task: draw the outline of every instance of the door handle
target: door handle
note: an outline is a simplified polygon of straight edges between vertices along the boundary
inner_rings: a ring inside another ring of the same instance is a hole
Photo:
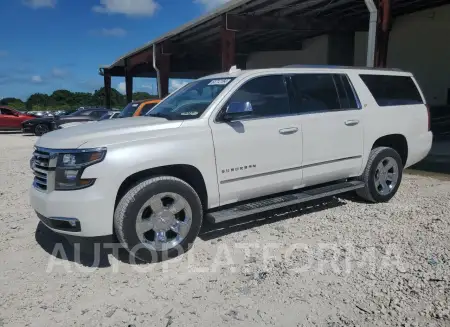
[[[279,132],[280,134],[285,135],[293,134],[297,132],[298,130],[298,128],[294,127],[290,128],[288,128],[280,129]]]
[[[347,120],[345,123],[345,125],[350,126],[354,126],[359,124],[359,120]]]

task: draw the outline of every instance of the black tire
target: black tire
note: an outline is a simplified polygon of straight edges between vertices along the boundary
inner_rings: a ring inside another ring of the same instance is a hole
[[[186,252],[190,249],[200,230],[203,218],[203,210],[199,196],[191,186],[182,180],[171,176],[160,176],[141,181],[128,191],[119,202],[114,215],[114,226],[117,237],[122,246],[129,251],[132,256],[146,262],[159,262],[182,254]],[[163,251],[159,251],[145,247],[139,238],[136,229],[136,222],[139,210],[152,196],[168,192],[176,193],[184,198],[190,206],[192,211],[192,222],[189,230],[185,238],[176,247]]]
[[[365,187],[356,191],[358,195],[365,200],[370,202],[377,203],[387,202],[394,197],[401,183],[403,170],[403,166],[401,158],[397,151],[388,147],[378,147],[373,149],[372,149],[364,172],[358,179],[364,182]],[[377,166],[387,158],[393,158],[398,166],[398,180],[396,184],[388,194],[381,194],[377,191],[375,181],[375,175],[377,170]]]
[[[34,134],[37,136],[41,136],[49,132],[50,132],[50,128],[45,124],[39,124],[35,126],[34,130]]]

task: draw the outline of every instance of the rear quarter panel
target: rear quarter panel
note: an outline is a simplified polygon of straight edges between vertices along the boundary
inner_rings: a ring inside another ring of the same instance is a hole
[[[369,90],[357,72],[353,72],[348,74],[349,75],[361,102],[363,112],[364,144],[363,165],[360,173],[362,173],[367,163],[372,148],[375,142],[381,137],[393,134],[399,134],[405,136],[408,146],[408,156],[407,167],[414,163],[412,158],[417,158],[415,151],[424,151],[415,147],[421,138],[429,136],[428,127],[428,117],[426,104],[414,105],[388,106],[380,107],[377,103]],[[371,72],[371,74],[385,74],[382,72]],[[408,73],[400,73],[404,76],[412,76]],[[418,87],[421,94],[423,99],[423,94]]]

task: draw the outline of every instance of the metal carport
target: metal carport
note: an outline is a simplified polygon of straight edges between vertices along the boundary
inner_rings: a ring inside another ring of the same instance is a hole
[[[414,12],[448,3],[446,0],[375,0],[376,13],[370,17],[369,11],[371,0],[234,0],[206,15],[160,37],[121,57],[109,66],[100,68],[100,74],[104,76],[106,95],[106,105],[110,107],[111,76],[125,76],[127,100],[132,101],[133,77],[157,77],[158,91],[161,98],[169,93],[169,78],[195,78],[216,72],[228,70],[231,66],[236,65],[240,68],[245,68],[248,56],[254,52],[292,50],[302,50],[304,43],[308,40],[321,35],[329,35],[329,50],[327,54],[327,64],[353,65],[353,51],[355,32],[369,30],[371,17],[374,34],[369,32],[368,60],[369,66],[372,57],[375,66],[382,67],[386,66],[389,37],[393,19]],[[375,46],[371,52],[370,42],[371,36]]]

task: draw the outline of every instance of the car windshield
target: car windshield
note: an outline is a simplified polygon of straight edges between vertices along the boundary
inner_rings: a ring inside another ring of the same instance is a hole
[[[141,103],[131,102],[122,110],[120,116],[119,114],[119,118],[121,118],[132,117],[136,111],[139,107]]]
[[[160,117],[172,120],[179,120],[194,119],[200,117],[207,108],[213,101],[234,78],[218,78],[214,79],[204,79],[195,81],[188,84],[171,96],[170,96],[157,105],[145,115],[147,116],[156,117]]]

